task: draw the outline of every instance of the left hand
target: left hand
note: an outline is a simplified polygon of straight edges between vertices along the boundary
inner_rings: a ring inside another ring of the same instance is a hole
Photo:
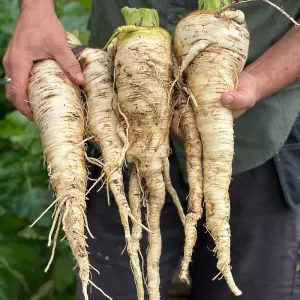
[[[240,73],[238,80],[238,86],[236,92],[227,92],[222,94],[221,99],[221,103],[226,107],[232,110],[234,119],[238,118],[243,114],[250,108],[254,106],[258,100],[258,83],[255,77],[251,73],[244,71]]]

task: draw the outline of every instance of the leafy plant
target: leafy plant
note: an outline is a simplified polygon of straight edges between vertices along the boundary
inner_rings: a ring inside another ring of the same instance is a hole
[[[36,300],[66,300],[74,298],[74,270],[75,262],[65,241],[58,243],[53,263],[48,273],[43,272],[50,258],[52,249],[47,247],[48,234],[51,226],[51,212],[46,213],[33,228],[29,227],[52,202],[53,198],[48,181],[47,171],[43,162],[43,155],[38,132],[33,122],[29,121],[17,111],[13,107],[5,98],[4,86],[0,84],[0,191],[0,300],[17,300],[21,299]],[[90,5],[89,0],[72,1],[62,0],[56,0],[57,14],[68,31],[74,30],[85,31],[88,18]],[[2,59],[13,32],[18,15],[18,0],[0,0],[0,58]],[[4,76],[3,66],[0,64],[0,78]]]

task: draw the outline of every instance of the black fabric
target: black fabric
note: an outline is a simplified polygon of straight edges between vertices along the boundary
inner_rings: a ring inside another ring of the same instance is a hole
[[[289,206],[294,209],[299,209],[300,199],[300,118],[298,118],[293,128],[287,141],[274,158],[280,181],[284,194],[284,198]]]

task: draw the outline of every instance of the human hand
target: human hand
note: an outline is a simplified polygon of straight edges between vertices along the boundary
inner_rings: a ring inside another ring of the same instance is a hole
[[[258,100],[258,84],[256,78],[252,74],[247,72],[248,71],[244,71],[240,73],[238,80],[238,86],[236,92],[227,92],[222,94],[221,99],[221,103],[226,107],[232,110],[234,119],[238,118],[243,114],[250,108],[254,106]]]
[[[66,33],[63,26],[56,15],[53,7],[41,4],[33,8],[24,8],[21,12],[13,36],[3,60],[4,69],[8,78],[11,78],[11,83],[6,85],[6,96],[8,100],[12,102],[19,111],[30,119],[32,119],[32,113],[28,103],[27,93],[27,89],[30,71],[34,62],[38,60],[49,59],[55,59],[71,80],[76,84],[83,84],[84,80],[80,65],[69,47],[66,38]]]
[[[234,119],[238,118],[250,108],[254,106],[258,100],[258,84],[256,78],[251,74],[246,71],[242,71],[239,77],[238,89],[234,92],[227,92],[222,94],[221,99],[221,103],[232,110]],[[180,115],[179,111],[175,111],[173,117],[171,128],[172,132],[182,140],[183,140],[183,135],[179,125],[180,119]]]

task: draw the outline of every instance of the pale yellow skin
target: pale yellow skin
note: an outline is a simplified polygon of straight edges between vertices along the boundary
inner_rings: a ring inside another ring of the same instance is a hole
[[[138,222],[142,224],[141,203],[141,182],[135,167],[134,166],[132,172],[131,170],[129,185],[129,201],[131,210],[133,215]],[[131,244],[132,248],[132,256],[134,261],[139,262],[139,254],[142,255],[140,249],[140,241],[142,238],[142,228],[136,222],[132,224],[132,240]],[[139,265],[135,270],[133,267],[134,278],[135,276],[135,282],[137,290],[137,298],[140,300],[144,299],[144,293],[143,276],[142,271]]]
[[[182,132],[186,155],[186,164],[189,188],[188,211],[184,224],[185,234],[184,259],[183,257],[179,278],[188,282],[189,265],[192,259],[193,249],[197,239],[197,221],[201,218],[203,211],[202,205],[203,193],[202,186],[203,182],[202,165],[202,145],[200,135],[197,128],[195,115],[190,98],[184,92],[178,93],[177,91],[175,98],[179,112],[180,120],[180,130]]]
[[[119,34],[115,59],[116,79],[116,86],[118,94],[118,101],[122,111],[126,117],[129,125],[128,132],[129,147],[126,156],[129,161],[133,162],[141,179],[145,180],[148,194],[147,205],[147,219],[149,228],[152,232],[149,236],[149,245],[147,253],[147,275],[150,300],[160,299],[160,281],[159,264],[162,244],[160,228],[160,218],[166,195],[166,186],[164,180],[164,160],[168,157],[170,149],[169,144],[169,130],[172,114],[172,104],[170,92],[172,80],[172,66],[171,43],[169,34],[163,29],[147,27],[140,27],[137,31]]]
[[[227,282],[229,287],[236,296],[242,294],[233,281],[230,264],[230,228],[229,224],[230,210],[230,202],[228,193],[232,171],[232,162],[234,151],[234,137],[232,112],[220,104],[220,97],[223,92],[236,90],[238,74],[244,67],[248,53],[249,41],[249,35],[242,11],[226,11],[215,17],[212,12],[201,11],[193,13],[181,20],[177,26],[174,41],[175,49],[178,62],[181,67],[181,73],[186,75],[186,82],[197,103],[192,105],[196,116],[197,127],[201,137],[203,148],[203,177],[203,188],[206,211],[206,226],[215,241],[218,261],[217,266]]]
[[[95,140],[100,148],[104,163],[104,169],[108,182],[109,189],[111,189],[120,212],[121,221],[124,228],[127,250],[130,258],[130,262],[136,282],[139,298],[143,299],[144,293],[142,276],[136,244],[132,242],[131,238],[129,222],[129,216],[131,212],[125,195],[123,181],[122,168],[124,164],[125,157],[124,144],[119,135],[123,129],[117,116],[117,101],[113,86],[113,61],[105,50],[87,48],[81,52],[78,57],[85,79],[84,92],[86,96],[87,114],[90,133],[95,136]],[[134,230],[142,231],[142,227],[134,221],[133,226]],[[134,216],[136,220],[140,220],[140,216]]]
[[[54,243],[55,245],[59,228],[61,223],[71,249],[80,269],[79,273],[82,283],[84,296],[86,300],[88,299],[87,290],[89,279],[89,268],[88,253],[86,249],[85,230],[86,221],[85,217],[86,201],[86,188],[87,176],[84,157],[85,156],[83,139],[84,137],[84,108],[79,88],[70,81],[55,61],[49,60],[35,63],[31,71],[31,75],[29,80],[28,95],[35,122],[39,130],[45,158],[47,163],[51,186],[57,199],[54,220],[54,227],[58,220]]]
[[[122,168],[124,163],[125,157],[122,152],[124,145],[118,133],[118,129],[119,121],[114,107],[113,107],[116,95],[113,88],[113,64],[108,54],[104,50],[87,48],[79,55],[78,59],[81,65],[85,80],[85,84],[83,89],[86,96],[87,114],[88,123],[91,134],[95,136],[95,140],[99,144],[104,163],[104,170],[106,174],[109,186],[113,193],[119,209],[124,227],[126,240],[130,242],[130,234],[128,218],[130,211],[125,195],[123,183]]]

